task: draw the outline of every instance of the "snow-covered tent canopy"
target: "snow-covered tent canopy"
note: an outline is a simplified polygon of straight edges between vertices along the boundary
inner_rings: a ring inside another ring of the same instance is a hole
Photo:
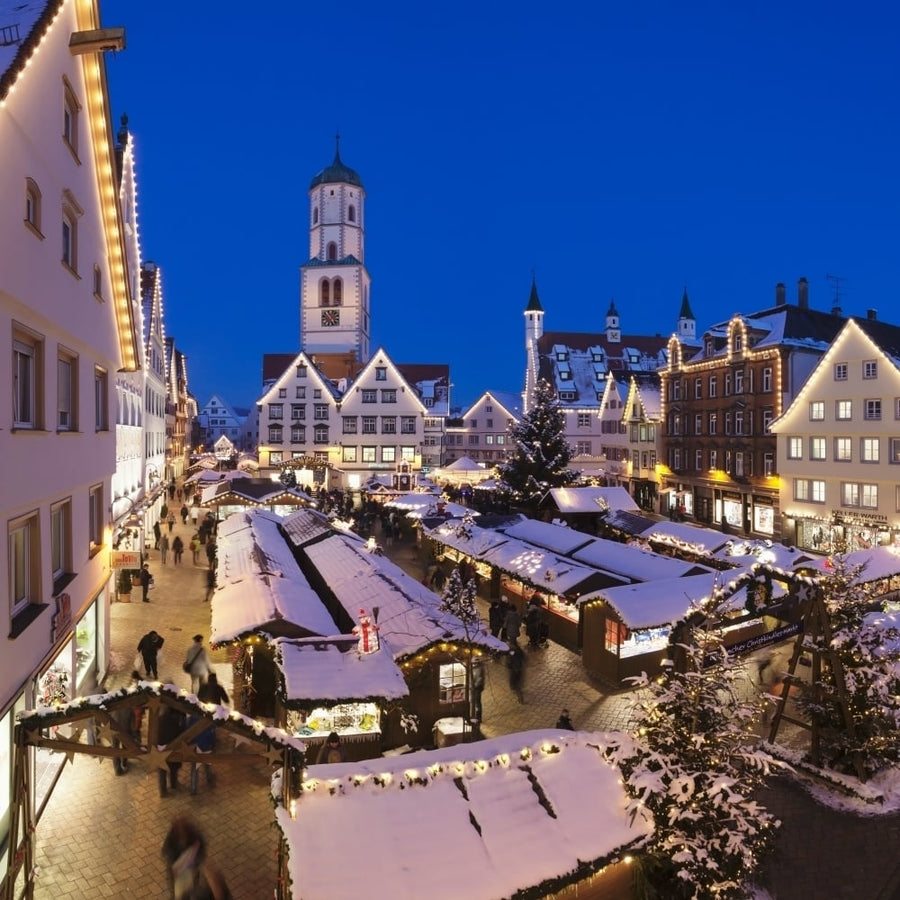
[[[313,498],[301,489],[296,487],[287,487],[279,482],[266,479],[248,478],[245,473],[233,472],[230,477],[207,487],[202,492],[201,501],[204,506],[227,507],[250,507],[305,506],[314,503]]]
[[[850,552],[841,556],[847,568],[851,569],[860,566],[864,566],[857,579],[858,582],[865,583],[875,581],[900,575],[900,553],[892,546],[879,545],[874,547]],[[824,557],[797,565],[797,568],[807,572],[825,575],[830,574],[833,569],[833,563],[830,557]]]
[[[389,501],[385,504],[386,508],[393,508],[403,511],[410,519],[418,519],[439,516],[460,518],[467,514],[474,516],[480,515],[479,511],[471,510],[463,505],[441,500],[436,494],[411,493],[403,495]]]
[[[382,895],[435,900],[493,900],[533,891],[552,881],[555,889],[584,880],[645,842],[653,830],[649,812],[632,818],[620,770],[606,759],[607,735],[550,730],[509,735],[475,743],[362,762],[309,767],[298,805],[304,812],[293,818],[281,805],[276,805],[277,822],[289,845],[289,872],[294,894],[312,900],[357,897],[371,893],[375,872]],[[365,835],[365,840],[354,841],[350,860],[347,835]],[[616,877],[614,870],[607,870],[606,877]]]
[[[462,456],[440,470],[442,472],[483,472],[487,473],[484,466],[467,456]]]
[[[202,467],[194,472],[184,480],[184,484],[197,484],[204,487],[225,480],[227,473],[206,467]]]
[[[644,547],[602,539],[594,539],[588,544],[573,551],[571,555],[574,560],[625,576],[633,581],[656,581],[693,575],[707,573],[711,570],[699,564],[656,553]]]
[[[444,467],[434,471],[433,476],[434,480],[440,483],[449,482],[456,485],[465,484],[475,485],[479,482],[486,480],[492,477],[493,470],[485,467],[467,456],[463,456]]]
[[[508,537],[527,542],[564,555],[569,554],[577,549],[590,543],[592,536],[564,525],[549,523],[534,519],[525,518],[501,529]]]
[[[813,555],[805,551],[768,540],[744,539],[730,539],[714,554],[716,558],[735,566],[749,566],[755,563],[764,563],[785,570],[796,568],[814,559]]]
[[[683,552],[690,552],[695,554],[712,555],[718,551],[729,541],[729,537],[721,532],[680,522],[660,521],[641,533],[641,538],[664,545],[671,546]]]
[[[619,509],[636,513],[640,508],[624,487],[589,487],[576,487],[552,488],[542,500],[540,505],[549,505],[556,508],[561,514],[598,514]]]
[[[359,701],[363,699],[396,700],[409,696],[409,691],[402,674],[389,653],[379,651],[362,654],[357,651],[357,639],[352,635],[327,638],[312,638],[297,640],[279,639],[275,641],[276,655],[284,680],[286,707],[319,703],[333,704]]]

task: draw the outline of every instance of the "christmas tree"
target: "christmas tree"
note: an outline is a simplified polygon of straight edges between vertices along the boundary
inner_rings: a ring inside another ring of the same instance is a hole
[[[536,385],[533,405],[519,422],[514,422],[509,428],[509,436],[513,449],[509,459],[498,466],[500,477],[516,501],[525,506],[534,508],[549,489],[571,485],[578,477],[576,472],[568,468],[573,450],[566,440],[564,432],[565,420],[553,390],[548,382],[542,379]]]
[[[633,816],[651,812],[655,821],[655,832],[638,865],[636,877],[640,895],[650,898],[740,898],[772,845],[779,822],[751,797],[773,768],[782,765],[758,748],[759,739],[752,728],[762,712],[763,699],[741,700],[737,682],[740,670],[724,649],[719,632],[721,600],[712,599],[689,620],[703,624],[678,630],[686,642],[673,648],[679,657],[679,666],[668,660],[659,679],[637,678],[636,724],[613,751],[614,760],[623,768]]]

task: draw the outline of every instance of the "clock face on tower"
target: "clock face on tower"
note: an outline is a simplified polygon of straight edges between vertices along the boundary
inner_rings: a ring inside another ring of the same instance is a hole
[[[335,309],[322,310],[321,319],[321,324],[325,327],[338,326],[340,323],[339,311]]]

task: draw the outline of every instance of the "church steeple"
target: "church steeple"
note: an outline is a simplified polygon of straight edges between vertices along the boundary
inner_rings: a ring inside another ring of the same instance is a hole
[[[539,362],[538,343],[543,334],[543,324],[544,312],[537,291],[535,274],[532,270],[532,283],[529,299],[524,313],[526,330],[525,335],[526,359],[525,386],[523,393],[523,407],[526,412],[531,406],[539,372]]]
[[[684,286],[680,311],[677,326],[679,340],[696,340],[696,321],[690,305],[686,286]]]
[[[609,343],[620,343],[621,339],[621,334],[619,317],[614,300],[611,299],[610,305],[606,315],[606,338]]]

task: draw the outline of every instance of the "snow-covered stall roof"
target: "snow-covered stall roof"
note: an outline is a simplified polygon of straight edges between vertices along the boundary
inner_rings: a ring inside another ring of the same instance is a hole
[[[328,639],[313,638],[298,640],[279,639],[273,642],[276,648],[276,658],[284,677],[286,705],[290,706],[299,701],[334,703],[357,701],[364,698],[395,700],[408,696],[409,691],[400,669],[395,663],[389,652],[382,650],[364,654],[357,652],[356,638],[337,637]]]
[[[304,508],[293,512],[280,520],[283,529],[293,546],[301,547],[308,543],[327,537],[334,533],[336,526],[326,515],[317,510],[309,508]],[[361,544],[363,539],[356,536]]]
[[[846,567],[850,569],[861,565],[865,567],[860,573],[857,581],[863,583],[874,581],[893,576],[900,575],[900,555],[893,547],[880,545],[875,547],[851,552],[843,555]],[[833,563],[829,557],[825,557],[808,562],[798,566],[800,570],[817,572],[825,575],[830,574],[833,570]]]
[[[362,762],[308,767],[295,819],[281,805],[276,806],[277,822],[289,845],[289,871],[294,893],[308,900],[336,900],[369,895],[375,883],[386,896],[438,900],[497,900],[555,879],[587,877],[593,863],[611,861],[640,846],[653,831],[649,813],[631,820],[620,770],[605,758],[606,735],[547,730],[510,735],[475,743]],[[352,864],[348,859],[347,835],[365,835],[365,840],[352,842]]]
[[[554,488],[548,492],[559,512],[571,514],[592,513],[598,514],[610,510],[622,510],[635,512],[641,509],[624,487],[591,487]]]
[[[234,640],[255,632],[297,636],[334,634],[339,630],[318,596],[306,580],[278,529],[280,517],[262,510],[249,510],[234,514],[220,524],[218,534],[218,586],[211,603],[211,643],[219,644]]]
[[[569,527],[527,518],[502,529],[507,536],[565,555],[571,554],[578,548],[585,546],[592,540],[593,536]]]
[[[385,508],[394,508],[405,512],[409,518],[421,518],[442,515],[460,518],[467,514],[475,517],[481,514],[477,511],[460,504],[444,501],[434,494],[413,493],[400,496],[385,503]]]
[[[371,553],[357,543],[348,541],[336,532],[333,537],[306,546],[303,551],[349,615],[358,622],[359,609],[363,609],[374,618],[374,609],[378,606],[377,621],[380,639],[386,643],[396,659],[414,654],[439,641],[466,639],[465,630],[458,618],[440,610],[440,598],[385,557]],[[489,650],[503,650],[507,647],[484,629],[472,642]]]
[[[721,549],[730,538],[721,532],[685,523],[668,521],[659,521],[641,534],[642,538],[670,545],[678,549],[699,553],[712,554]]]
[[[595,539],[590,544],[577,550],[571,554],[574,560],[596,567],[600,567],[638,581],[651,581],[706,573],[712,570],[693,562],[689,562],[656,553],[646,548],[603,539]]]
[[[309,504],[314,502],[312,497],[301,489],[296,487],[289,487],[269,479],[257,478],[248,478],[244,472],[234,472],[231,476],[204,488],[201,495],[202,505],[286,505]]]
[[[756,563],[764,563],[785,570],[794,568],[815,558],[814,555],[795,547],[790,547],[769,540],[741,539],[730,539],[715,554],[716,558],[733,565],[746,567]]]
[[[461,520],[457,519],[444,522],[431,529],[427,527],[423,529],[428,536],[441,544],[451,547],[472,558],[478,558],[491,549],[509,541],[508,537],[503,533],[474,525],[464,528]]]

